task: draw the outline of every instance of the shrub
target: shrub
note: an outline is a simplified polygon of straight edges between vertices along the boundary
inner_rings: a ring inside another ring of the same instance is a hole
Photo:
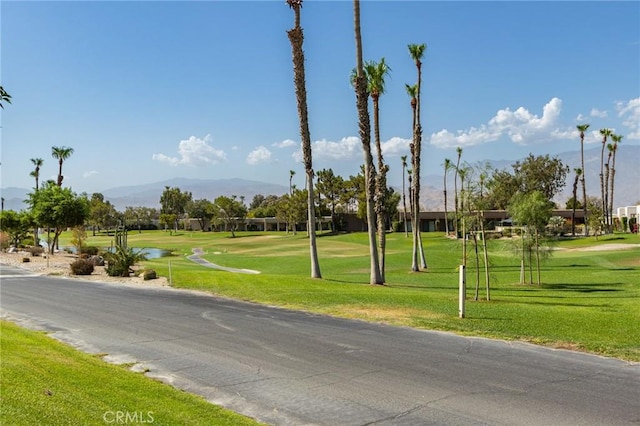
[[[90,275],[94,270],[94,266],[92,262],[86,259],[79,259],[70,264],[71,273],[74,275]]]
[[[142,252],[137,252],[130,248],[125,247],[117,244],[115,252],[111,253],[106,253],[105,258],[106,256],[107,265],[105,269],[109,276],[114,276],[129,277],[132,270],[130,268],[138,262],[146,259]]]
[[[98,255],[99,251],[99,248],[94,246],[83,246],[80,251],[80,254],[85,254],[89,256],[93,256]]]
[[[33,247],[29,247],[29,248],[25,250],[31,254],[31,256],[40,256],[44,253],[44,249],[43,247],[35,246]]]

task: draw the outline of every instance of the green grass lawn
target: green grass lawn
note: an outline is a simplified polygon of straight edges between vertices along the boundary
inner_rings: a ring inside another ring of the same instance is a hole
[[[124,367],[108,364],[97,357],[80,352],[41,333],[22,329],[11,323],[0,321],[2,389],[0,397],[0,425],[73,425],[149,423],[163,425],[258,425],[255,421],[211,404],[203,399],[133,372]]]
[[[444,238],[443,233],[423,233],[423,239],[429,269],[418,273],[410,272],[411,239],[400,233],[388,234],[386,286],[370,286],[367,234],[319,235],[318,247],[323,280],[309,278],[308,240],[304,232],[295,235],[271,232],[239,233],[235,239],[227,233],[179,232],[173,235],[163,231],[129,232],[129,246],[171,249],[174,256],[144,262],[145,266],[153,268],[161,275],[168,276],[170,262],[174,287],[203,290],[232,298],[339,316],[420,328],[449,331],[462,334],[529,341],[550,346],[576,349],[640,362],[640,248],[636,247],[620,251],[583,251],[579,249],[607,244],[640,244],[638,235],[622,234],[593,238],[558,241],[552,257],[542,265],[542,286],[519,284],[519,259],[512,254],[511,242],[503,240],[490,241],[491,301],[485,301],[484,274],[480,273],[480,301],[473,301],[476,273],[472,259],[468,263],[466,319],[458,319],[458,266],[461,262],[461,242]],[[205,258],[220,265],[262,271],[259,275],[238,274],[204,268],[184,259],[195,246],[205,250]],[[89,245],[110,246],[112,237],[89,237]]]

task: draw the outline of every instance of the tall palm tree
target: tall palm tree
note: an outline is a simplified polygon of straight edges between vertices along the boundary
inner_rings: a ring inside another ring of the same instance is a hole
[[[290,170],[289,188],[290,190],[289,194],[292,195],[293,193],[293,189],[292,182],[293,176],[297,173],[293,170]]]
[[[41,158],[31,158],[30,161],[34,164],[35,168],[34,171],[31,172],[31,176],[35,178],[35,190],[38,191],[39,187],[39,182],[40,168],[43,164],[44,160]]]
[[[584,226],[584,235],[587,236],[588,234],[588,226],[587,207],[586,186],[585,181],[585,177],[586,171],[584,165],[584,132],[589,128],[590,124],[584,124],[580,125],[576,125],[577,129],[580,133],[581,147],[581,168],[583,172],[580,178],[582,187],[583,197]]]
[[[420,111],[421,105],[421,74],[422,58],[426,50],[426,44],[408,44],[409,53],[416,66],[417,71],[416,118],[414,130],[414,150],[415,154],[413,167],[414,171],[414,196],[416,199],[415,204],[416,208],[414,213],[416,226],[416,235],[421,264],[422,268],[427,268],[427,265],[422,244],[420,229],[420,213],[419,202],[421,182],[420,176],[421,160],[421,140],[422,136],[421,117]]]
[[[607,210],[608,207],[605,201],[604,171],[604,152],[607,141],[607,138],[613,134],[612,130],[607,128],[599,129],[599,133],[603,136],[601,151],[600,172],[601,198],[603,215],[605,219],[605,225],[609,225],[608,221],[609,217]]]
[[[0,108],[4,109],[4,103],[12,104],[11,103],[11,95],[8,94],[3,87],[4,86],[0,86]]]
[[[415,272],[419,271],[418,260],[419,243],[418,245],[419,234],[417,231],[419,224],[419,197],[415,196],[416,191],[415,184],[415,180],[411,174],[410,176],[410,201],[411,213],[412,235],[412,263],[411,270]],[[416,161],[416,145],[415,141],[416,137],[417,117],[417,85],[411,85],[405,84],[406,91],[410,98],[410,103],[412,110],[412,126],[413,124],[412,137],[413,141],[410,145],[410,149],[412,161],[412,171],[415,171]],[[418,212],[416,215],[416,209]]]
[[[463,151],[462,147],[456,147],[457,156],[457,160],[455,168],[454,183],[454,203],[455,213],[454,228],[457,239],[458,237],[458,231],[459,209],[459,203],[457,185],[459,175],[460,165],[461,156]]]
[[[454,167],[450,159],[445,158],[443,166],[444,166],[444,180],[443,184],[444,202],[445,224],[445,232],[446,236],[449,236],[448,218],[447,199],[447,175],[449,171]]]
[[[377,224],[379,248],[379,262],[380,272],[383,282],[385,281],[386,224],[387,220],[385,205],[387,190],[387,183],[386,178],[388,167],[384,162],[381,145],[379,115],[379,100],[381,95],[385,93],[385,78],[391,70],[383,57],[380,62],[370,61],[366,63],[364,68],[367,79],[368,87],[368,91],[372,99],[374,116],[374,135],[377,157],[378,172],[376,176],[375,187],[375,209],[377,220]]]
[[[310,246],[311,278],[321,278],[321,275],[317,252],[315,224],[316,224],[313,179],[314,173],[312,165],[312,153],[308,117],[304,61],[303,42],[304,38],[302,29],[300,25],[300,14],[303,0],[287,0],[287,4],[294,10],[294,28],[288,31],[288,37],[291,43],[294,73],[294,84],[295,88],[300,126],[301,141],[306,175],[306,181],[308,200],[308,230]]]
[[[69,158],[73,154],[74,150],[73,148],[64,146],[58,147],[53,146],[52,149],[52,157],[58,160],[59,164],[59,171],[57,179],[57,184],[60,188],[64,177],[62,174],[62,168],[63,162]]]
[[[405,237],[408,237],[408,233],[407,220],[406,216],[407,210],[405,192],[406,192],[405,185],[405,171],[407,167],[407,155],[403,155],[405,156],[401,156],[402,166],[402,195],[403,209],[404,223]]]
[[[621,142],[623,138],[623,135],[612,134],[611,138],[613,142],[613,156],[611,170],[611,182],[609,202],[609,207],[608,211],[610,216],[610,221],[611,227],[613,224],[613,214],[614,196],[615,174],[616,170],[615,167],[615,163],[618,146]]]
[[[359,130],[363,151],[365,175],[365,185],[367,220],[370,255],[370,284],[383,284],[382,276],[380,274],[379,263],[376,240],[376,225],[374,205],[375,181],[375,170],[372,157],[370,143],[370,121],[368,109],[368,104],[367,81],[364,69],[362,54],[362,42],[360,20],[360,0],[354,0],[354,27],[356,50],[356,99],[359,122]]]
[[[580,168],[574,168],[575,176],[574,182],[573,185],[573,194],[572,217],[572,236],[575,236],[575,214],[577,202],[577,194],[578,182],[580,177],[582,173],[582,169]]]
[[[607,149],[608,153],[607,160],[605,164],[605,185],[604,183],[605,191],[604,204],[608,206],[609,205],[610,187],[610,183],[609,185],[610,180],[611,162],[613,156],[614,148],[614,143],[607,143]]]

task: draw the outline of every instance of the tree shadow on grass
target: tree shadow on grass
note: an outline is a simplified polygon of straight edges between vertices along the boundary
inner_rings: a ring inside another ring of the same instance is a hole
[[[545,289],[554,290],[564,290],[574,292],[586,293],[607,292],[619,292],[624,290],[615,288],[610,288],[610,286],[623,285],[623,283],[609,283],[605,284],[595,283],[580,284],[562,283],[556,283],[552,284],[542,284],[541,288]]]

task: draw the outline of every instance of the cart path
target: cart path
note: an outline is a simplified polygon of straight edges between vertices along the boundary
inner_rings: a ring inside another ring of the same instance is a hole
[[[249,269],[242,269],[226,267],[215,264],[201,258],[202,255],[205,254],[202,248],[193,248],[192,250],[193,254],[186,257],[190,260],[203,266],[214,269],[235,273],[254,274],[260,274],[260,271],[253,270]]]

